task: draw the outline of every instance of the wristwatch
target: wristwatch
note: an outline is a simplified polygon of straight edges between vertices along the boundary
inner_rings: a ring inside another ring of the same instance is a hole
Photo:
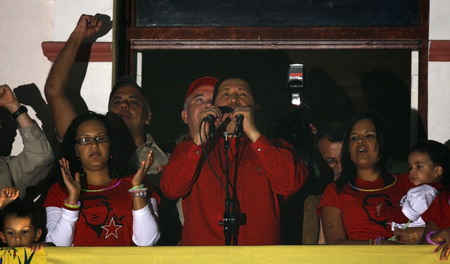
[[[22,105],[22,106],[19,107],[15,112],[11,114],[11,118],[14,120],[22,114],[25,113],[29,112],[28,111],[26,107]]]

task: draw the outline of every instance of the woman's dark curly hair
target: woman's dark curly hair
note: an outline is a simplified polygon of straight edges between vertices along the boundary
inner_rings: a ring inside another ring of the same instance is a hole
[[[131,167],[129,163],[130,158],[126,156],[128,155],[127,151],[121,151],[125,148],[122,145],[122,139],[119,139],[116,129],[106,116],[90,111],[75,118],[67,129],[62,145],[62,151],[61,149],[62,156],[68,160],[70,164],[70,170],[73,176],[78,171],[81,175],[84,171],[84,170],[80,161],[77,156],[75,149],[75,144],[77,129],[83,123],[90,120],[96,120],[103,124],[109,137],[110,150],[110,157],[108,161],[109,173],[109,178],[121,178],[129,174],[129,171]]]
[[[350,182],[353,185],[355,185],[355,180],[357,177],[357,167],[351,159],[349,146],[351,133],[354,126],[359,120],[367,119],[373,122],[376,132],[376,137],[378,144],[378,160],[375,164],[373,171],[379,173],[384,180],[385,187],[390,184],[395,180],[390,173],[391,160],[393,151],[393,147],[391,139],[386,126],[375,112],[368,111],[360,113],[349,122],[345,133],[341,155],[341,159],[343,168],[340,176],[336,181],[337,190],[341,191],[343,186]]]

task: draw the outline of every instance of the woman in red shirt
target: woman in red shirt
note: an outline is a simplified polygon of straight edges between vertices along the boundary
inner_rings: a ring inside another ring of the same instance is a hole
[[[344,140],[341,157],[343,169],[340,177],[336,182],[329,185],[326,189],[319,205],[319,212],[321,216],[324,233],[327,244],[389,244],[394,242],[386,240],[394,235],[387,220],[376,214],[376,208],[378,204],[397,205],[402,197],[411,187],[407,175],[394,175],[389,172],[392,148],[388,133],[382,121],[373,112],[365,112],[355,117],[348,126]]]
[[[149,199],[152,203],[148,205],[147,190],[142,183],[145,174],[152,162],[152,157],[150,152],[135,175],[128,175],[128,163],[129,157],[124,157],[124,150],[114,128],[105,116],[89,112],[74,119],[67,131],[63,143],[63,157],[60,162],[63,183],[55,183],[51,188],[44,204],[47,212],[47,225],[48,233],[45,241],[53,243],[57,246],[146,246],[153,245],[159,239],[159,232],[154,213],[156,209],[156,203],[154,198]]]

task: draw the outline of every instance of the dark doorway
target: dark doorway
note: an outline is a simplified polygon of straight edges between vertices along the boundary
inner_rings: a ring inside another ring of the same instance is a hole
[[[370,109],[379,113],[386,121],[392,133],[395,144],[395,160],[405,161],[410,142],[411,50],[380,50],[375,50],[149,50],[143,51],[142,62],[142,85],[146,90],[152,106],[153,118],[151,131],[156,140],[161,144],[170,142],[188,131],[180,118],[185,93],[190,82],[199,77],[206,75],[219,77],[232,73],[238,73],[249,78],[253,84],[257,102],[261,107],[259,114],[259,128],[270,136],[279,120],[293,112],[287,88],[287,71],[290,63],[303,63],[305,71],[305,102],[310,106],[304,114],[313,123],[319,125],[334,121],[345,121],[352,117],[355,112]]]

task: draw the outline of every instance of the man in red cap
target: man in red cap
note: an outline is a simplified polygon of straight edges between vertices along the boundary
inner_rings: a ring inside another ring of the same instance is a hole
[[[182,198],[183,212],[185,220],[182,232],[181,245],[273,245],[281,243],[281,231],[279,195],[287,196],[298,190],[305,181],[308,174],[306,167],[294,157],[291,151],[284,147],[278,147],[261,134],[256,126],[254,118],[255,103],[249,82],[241,78],[233,77],[218,82],[215,86],[213,105],[208,102],[196,108],[191,108],[193,100],[188,100],[185,116],[191,131],[190,139],[177,144],[162,175],[160,184],[162,192],[170,199]],[[218,133],[211,136],[202,124],[204,120],[214,121]]]
[[[185,97],[184,105],[183,109],[181,113],[181,117],[184,123],[187,124],[189,130],[189,134],[182,136],[176,140],[172,146],[169,146],[169,149],[174,150],[175,144],[184,141],[188,141],[195,137],[196,134],[198,134],[198,128],[200,124],[199,116],[199,112],[203,109],[207,107],[211,106],[212,102],[214,87],[218,80],[216,78],[209,76],[204,76],[197,79],[190,83],[188,90]],[[179,201],[177,203],[179,219],[182,225],[184,222],[184,218],[182,210],[182,205],[181,200],[176,199]]]
[[[211,106],[214,87],[218,80],[216,78],[209,76],[204,76],[192,82],[189,86],[185,99],[184,107],[181,113],[181,116],[185,124],[187,124],[189,129],[189,134],[192,139],[198,132],[198,129],[200,125],[201,120],[199,120],[199,112],[203,109],[207,107]]]

